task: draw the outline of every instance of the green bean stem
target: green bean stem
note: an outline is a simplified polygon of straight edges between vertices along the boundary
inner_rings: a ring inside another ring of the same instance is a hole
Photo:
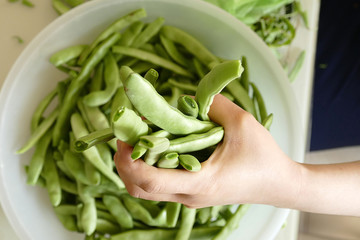
[[[149,129],[147,124],[132,110],[122,106],[114,115],[112,122],[113,131],[117,139],[127,143],[132,146],[134,146],[141,136],[148,134]]]
[[[107,128],[105,129],[99,130],[89,133],[89,134],[79,138],[75,141],[74,146],[75,150],[79,152],[83,151],[91,147],[101,143],[107,142],[115,138],[112,128]]]
[[[199,111],[198,105],[194,98],[190,97],[191,96],[183,95],[185,96],[181,96],[178,100],[178,102],[177,106],[180,111],[185,114],[189,116],[191,116],[197,118]]]

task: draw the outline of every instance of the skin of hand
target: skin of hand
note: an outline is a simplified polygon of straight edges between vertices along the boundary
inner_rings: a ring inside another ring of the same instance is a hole
[[[202,163],[202,169],[198,172],[191,172],[179,169],[163,169],[148,165],[142,160],[131,160],[132,147],[118,140],[118,150],[114,157],[117,170],[128,191],[132,196],[150,200],[179,202],[191,208],[199,208],[218,205],[250,203],[255,204],[265,204],[283,208],[291,208],[304,211],[333,214],[360,216],[360,190],[360,162],[326,165],[313,165],[297,163],[289,158],[279,147],[269,132],[251,115],[220,94],[215,96],[209,112],[210,119],[223,127],[225,132],[223,141],[219,144],[210,158]]]

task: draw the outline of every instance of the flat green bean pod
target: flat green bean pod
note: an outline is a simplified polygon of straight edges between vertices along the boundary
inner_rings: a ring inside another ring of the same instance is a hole
[[[110,195],[106,195],[104,196],[103,197],[103,201],[105,205],[110,212],[115,218],[118,224],[124,229],[129,229],[133,228],[133,220],[129,212],[128,212],[123,204],[120,199],[114,196]]]
[[[215,127],[208,131],[208,132],[197,134],[191,134],[183,137],[177,138],[170,140],[170,145],[167,151],[167,152],[171,152],[186,153],[191,152],[198,151],[217,144],[223,139],[224,133],[223,127],[219,126],[220,127]]]
[[[219,62],[218,58],[214,55],[200,42],[192,36],[184,31],[178,28],[171,26],[163,26],[160,33],[167,38],[173,41],[182,45],[191,53],[199,59],[204,65],[209,67],[211,69],[213,64],[219,63]]]
[[[73,59],[75,59],[80,56],[80,55],[87,46],[88,45],[75,45],[63,49],[57,52],[50,57],[50,62],[55,66],[60,66],[63,64],[64,64]]]
[[[91,92],[85,96],[83,98],[84,103],[89,106],[93,107],[102,105],[108,102],[112,97],[121,83],[119,73],[118,67],[116,62],[115,59],[111,53],[108,53],[104,60],[104,64],[105,68],[104,73],[105,89]]]
[[[222,89],[232,81],[241,76],[243,69],[240,60],[233,60],[229,61],[226,61],[217,65],[208,73],[200,80],[198,87],[196,92],[195,99],[199,106],[199,115],[200,119],[205,120],[209,120],[208,113],[210,109],[210,105],[212,104],[214,96],[222,91]]]
[[[92,132],[89,134],[79,138],[75,141],[74,146],[75,150],[80,152],[85,150],[91,147],[101,143],[107,142],[115,138],[112,128],[107,128],[105,129],[99,130]]]
[[[90,46],[83,51],[79,58],[79,65],[82,65],[88,57],[91,52],[103,41],[110,36],[115,33],[118,32],[124,28],[146,16],[147,14],[145,10],[146,9],[138,9],[120,18],[115,21],[102,32],[99,35],[92,43]]]
[[[203,132],[207,131],[215,126],[214,123],[207,121],[201,121],[185,115],[177,109],[170,106],[166,101],[155,89],[149,82],[138,74],[132,73],[126,80],[124,85],[125,87],[126,93],[132,103],[139,112],[147,119],[156,125],[172,134],[182,135],[199,132]],[[166,119],[158,117],[160,116],[166,116]]]
[[[141,60],[146,61],[165,68],[170,70],[180,75],[186,76],[189,77],[193,77],[193,74],[180,66],[172,62],[153,53],[152,53],[142,50],[135,48],[120,46],[117,45],[112,48],[112,52],[129,56],[140,59]]]

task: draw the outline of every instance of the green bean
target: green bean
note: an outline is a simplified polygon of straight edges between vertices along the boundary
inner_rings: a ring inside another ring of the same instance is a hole
[[[199,110],[198,105],[194,98],[190,97],[191,96],[183,95],[185,96],[181,96],[178,100],[178,102],[177,106],[180,111],[185,114],[196,118],[198,115]]]
[[[105,128],[107,129],[98,130],[79,138],[75,141],[75,145],[74,147],[76,151],[80,152],[85,150],[91,147],[101,143],[107,142],[114,138],[115,136],[113,132],[112,128]]]
[[[130,26],[125,29],[118,43],[118,45],[125,46],[131,46],[137,36],[139,35],[145,25],[146,24],[140,21],[137,21],[133,23]],[[116,60],[119,61],[123,56],[124,55],[119,54],[115,56]]]
[[[66,0],[64,1],[72,7],[78,6],[79,5],[83,3],[84,3],[85,0]]]
[[[144,136],[140,137],[139,141],[139,145],[148,149],[145,156],[144,161],[149,165],[153,165],[158,161],[161,154],[167,150],[170,144],[169,140],[165,137],[159,137],[153,136],[149,135],[151,136]]]
[[[245,110],[254,115],[255,109],[254,105],[251,99],[244,88],[242,86],[238,81],[231,81],[226,87],[227,91],[231,93],[235,99],[236,102],[241,105],[244,109]]]
[[[184,31],[178,28],[171,26],[163,26],[163,27],[160,32],[162,35],[176,43],[178,43],[186,48],[189,52],[195,56],[206,66],[211,69],[214,64],[219,63],[219,62],[218,58],[211,53],[205,46],[192,36]]]
[[[55,207],[54,206],[54,211],[59,214],[64,215],[76,215],[76,210],[77,212],[76,205],[66,204],[62,204],[60,205],[59,205]]]
[[[178,232],[176,233],[175,240],[185,240],[190,239],[191,232],[193,228],[194,222],[195,224],[196,209],[190,209],[183,205],[181,211],[181,221]]]
[[[262,121],[262,125],[268,130],[269,130],[273,120],[273,115],[272,113],[270,114]]]
[[[239,80],[241,84],[246,91],[248,94],[249,92],[249,87],[250,83],[249,80],[249,76],[247,58],[244,56],[242,56],[241,61],[242,66],[244,70],[243,71]]]
[[[89,181],[91,186],[92,185],[99,185],[101,181],[101,176],[99,172],[95,167],[93,164],[88,161],[84,161],[84,168],[86,177]]]
[[[255,97],[259,108],[260,118],[261,119],[260,122],[264,120],[268,115],[265,104],[264,100],[258,88],[255,83],[252,82],[251,85],[253,90],[253,94]]]
[[[57,155],[55,155],[53,156],[56,161],[56,165],[59,170],[67,177],[71,180],[74,180],[75,179],[71,172],[69,170],[64,161],[65,160],[56,160],[55,156]]]
[[[210,207],[206,207],[204,208],[198,209],[197,216],[197,220],[200,224],[204,224],[210,221],[211,217],[211,209]]]
[[[140,74],[145,73],[150,69],[153,68],[158,67],[154,64],[149,62],[139,61],[135,63],[132,67],[133,71]]]
[[[41,119],[44,112],[57,94],[57,89],[55,88],[39,103],[33,114],[31,121],[31,130],[32,132],[36,129],[39,124]]]
[[[75,45],[63,49],[57,52],[50,57],[50,62],[55,66],[60,66],[64,64],[73,59],[75,59],[80,56],[80,55],[87,46],[88,45]]]
[[[134,146],[134,147],[131,154],[131,158],[134,160],[138,159],[144,155],[146,153],[147,149],[147,148],[140,146],[137,142]]]
[[[170,144],[169,140],[165,137],[161,137],[152,135],[144,135],[146,136],[141,136],[139,139],[139,145],[143,147],[161,152],[163,152],[167,150]]]
[[[213,239],[214,240],[220,240],[224,239],[224,240],[229,236],[231,232],[238,228],[239,223],[241,219],[248,209],[250,205],[246,204],[242,205],[239,205],[237,209],[233,215],[227,222],[226,224],[220,231]]]
[[[97,214],[98,219],[103,219],[111,222],[117,224],[117,222],[114,216],[109,213],[107,209],[103,210],[97,208]],[[96,206],[97,207],[97,203]]]
[[[143,9],[138,9],[120,18],[115,21],[103,31],[98,36],[87,49],[84,50],[79,59],[79,65],[82,65],[88,57],[91,52],[102,42],[110,36],[116,33],[125,28],[134,22],[135,22],[144,17],[147,15],[145,10]]]
[[[158,79],[159,75],[159,74],[155,69],[151,68],[146,72],[146,75],[145,73],[144,78],[148,81],[149,81],[154,87],[157,79]]]
[[[207,74],[200,80],[198,87],[196,92],[195,99],[199,106],[199,115],[200,119],[205,120],[209,120],[208,113],[214,97],[217,94],[221,92],[223,88],[235,79],[241,76],[243,69],[239,60],[231,60],[233,61],[228,61],[221,63],[217,65]]]
[[[201,170],[201,165],[197,158],[195,156],[188,154],[181,154],[180,153],[179,158],[180,165],[184,167],[184,169],[185,169],[192,172],[197,172]]]
[[[147,134],[149,129],[147,124],[132,110],[122,106],[114,115],[112,122],[112,126],[114,134],[115,134],[116,138],[133,146],[138,141],[140,137]]]
[[[19,149],[16,153],[19,154],[21,154],[27,151],[34,146],[47,131],[49,131],[49,130],[55,121],[58,115],[59,111],[59,110],[57,107],[45,120],[40,123],[40,124],[34,131],[31,135],[30,137],[24,145],[24,146]]]
[[[111,110],[110,119],[113,119],[114,115],[118,109],[122,106],[126,107],[129,109],[133,109],[133,107],[125,92],[125,91],[124,87],[119,87],[113,99],[111,106]]]
[[[51,203],[54,207],[59,205],[61,201],[62,193],[59,179],[59,175],[56,167],[55,162],[52,156],[52,152],[49,148],[46,154],[46,157],[43,168],[43,175],[46,181],[46,185]]]
[[[132,73],[125,81],[126,93],[134,106],[145,118],[152,122],[157,126],[173,134],[187,134],[195,132],[203,132],[215,127],[214,123],[207,121],[201,121],[185,115],[177,109],[171,107],[166,101],[155,89],[149,82],[136,73]],[[166,119],[164,122],[163,118],[158,117],[166,115]]]
[[[62,190],[64,190],[66,192],[76,195],[78,194],[77,187],[75,183],[60,175],[59,178],[60,185]]]
[[[98,170],[113,182],[114,182],[117,187],[121,189],[122,188],[124,188],[124,184],[118,176],[117,174],[110,170],[107,166],[103,161],[97,149],[95,148],[90,148],[86,150],[82,152],[82,153],[90,163],[94,165]],[[78,138],[87,134],[88,134],[87,130],[83,121],[79,113],[73,113],[70,120],[72,128],[74,132],[75,137]]]
[[[166,96],[164,97],[166,101],[167,101],[170,106],[177,109],[177,101],[179,97],[183,94],[183,91],[180,89],[176,87],[171,87],[171,94],[170,96]]]
[[[156,54],[163,58],[170,60],[171,59],[170,57],[163,46],[159,43],[155,43],[155,50]]]
[[[95,200],[89,193],[85,191],[83,184],[79,183],[78,184],[78,188],[79,196],[83,204],[83,205],[80,216],[81,225],[86,235],[91,235],[96,229],[97,212],[96,209]]]
[[[155,54],[142,50],[135,48],[120,46],[115,46],[111,49],[114,53],[118,53],[136,58],[144,61],[149,62],[162,67],[170,70],[177,74],[189,77],[193,77],[192,73],[191,73],[185,69],[174,63],[173,62],[159,56]]]
[[[33,154],[29,164],[29,167],[27,177],[27,183],[30,185],[35,185],[41,174],[44,164],[48,147],[50,145],[51,139],[52,131],[47,131],[44,136],[42,136],[36,145],[34,154]]]
[[[148,211],[139,203],[131,197],[127,195],[123,195],[122,198],[124,204],[126,208],[131,215],[133,219],[142,221],[144,223],[150,226],[154,225],[152,217]]]
[[[99,218],[96,220],[96,231],[100,233],[107,234],[116,234],[120,232],[121,231],[120,227],[116,224],[112,222],[105,219]]]
[[[58,118],[56,122],[53,134],[53,146],[56,146],[60,140],[64,138],[65,130],[73,109],[77,101],[78,96],[85,85],[88,79],[91,72],[94,68],[101,60],[107,53],[109,48],[119,40],[121,34],[115,33],[101,43],[92,53],[86,61],[78,76],[70,82],[70,84],[63,101]]]
[[[147,230],[137,229],[127,231],[111,236],[111,240],[132,240],[136,239],[147,240],[165,240],[174,239],[177,230],[171,229],[165,229],[159,228],[157,229],[145,229]],[[219,227],[196,227],[191,231],[190,240],[200,240],[211,239],[214,235],[218,233],[220,229]]]
[[[293,67],[290,71],[288,75],[290,82],[293,82],[298,74],[304,62],[305,58],[305,50],[303,50],[299,55],[297,58],[295,63]]]
[[[52,6],[59,15],[61,15],[69,11],[71,8],[69,7],[60,0],[52,0]]]
[[[178,222],[181,209],[182,204],[175,202],[167,202],[165,206],[166,211],[167,213],[166,222],[167,226],[171,228],[176,227],[177,223]]]
[[[174,152],[170,152],[163,155],[157,162],[157,167],[162,168],[166,168],[173,169],[178,167],[179,165],[179,157],[178,153]]]
[[[89,107],[84,104],[80,101],[79,100],[78,104],[81,114],[88,127],[91,132],[103,130],[111,127],[108,119],[104,113],[97,107]],[[116,151],[117,149],[116,143],[116,139],[114,138],[108,140],[107,143],[112,149]]]
[[[66,215],[60,214],[55,211],[55,213],[60,222],[63,224],[64,228],[70,231],[77,232],[78,230],[76,222],[76,220],[75,216],[71,215]]]
[[[208,71],[207,70],[205,66],[198,60],[200,59],[194,58],[193,59],[193,63],[195,70],[196,74],[197,73],[200,78],[200,79],[204,77]]]
[[[105,205],[109,211],[116,220],[118,224],[123,228],[121,229],[129,229],[133,228],[133,220],[130,214],[123,204],[119,198],[109,195],[104,195],[103,197],[103,201]]]
[[[100,154],[101,158],[105,164],[106,164],[109,169],[113,169],[114,165],[113,159],[113,155],[108,145],[104,144],[98,144],[96,147],[98,150]],[[116,144],[116,140],[114,137],[114,141]]]
[[[219,126],[220,127],[215,127],[208,131],[208,132],[197,134],[192,134],[182,137],[177,138],[170,140],[170,146],[167,151],[167,152],[171,152],[186,153],[191,152],[198,151],[217,144],[221,141],[224,135],[224,132],[223,127]]]
[[[141,146],[139,140],[135,145],[132,152],[131,157],[134,161],[135,160],[141,157],[145,154],[148,149],[149,148]],[[172,137],[171,134],[164,130],[159,130],[159,131],[151,133],[151,136],[159,137],[170,138]]]
[[[101,62],[96,68],[93,78],[91,79],[90,86],[89,85],[90,92],[98,91],[102,89],[103,83],[104,65],[105,64]]]
[[[234,100],[235,102],[235,99],[232,94],[229,93],[225,91],[222,91],[221,94],[225,97],[229,99],[229,100],[233,102]]]
[[[86,105],[89,106],[93,107],[102,105],[108,102],[112,97],[115,93],[121,82],[116,61],[111,53],[107,53],[109,54],[104,58],[104,66],[105,64],[104,73],[104,80],[106,85],[104,90],[95,91],[91,92],[85,96],[84,96],[83,100]]]
[[[184,82],[178,81],[173,78],[169,78],[167,82],[172,86],[179,88],[183,90],[189,91],[195,93],[197,90],[198,88],[199,87],[189,82]]]
[[[188,59],[184,56],[182,54],[177,48],[174,42],[167,38],[161,34],[160,35],[160,40],[161,42],[168,54],[174,61],[183,66],[186,67],[188,66]]]
[[[165,20],[164,18],[160,17],[159,17],[147,25],[143,31],[139,34],[131,45],[132,47],[137,48],[141,47],[160,31],[160,29],[162,26]]]

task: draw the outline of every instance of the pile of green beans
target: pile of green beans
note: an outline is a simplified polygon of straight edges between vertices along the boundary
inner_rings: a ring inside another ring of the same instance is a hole
[[[121,139],[134,147],[131,156],[134,160],[141,158],[148,164],[163,168],[181,168],[188,171],[201,171],[201,163],[208,158],[225,135],[222,127],[212,122],[207,115],[215,94],[221,93],[252,114],[267,128],[271,125],[272,115],[267,113],[264,100],[254,82],[249,81],[247,62],[245,56],[240,60],[223,60],[214,55],[192,36],[178,28],[165,25],[164,19],[160,17],[151,22],[140,21],[147,15],[145,9],[138,9],[118,19],[101,32],[91,44],[70,46],[51,55],[50,63],[68,75],[40,102],[31,119],[31,136],[17,153],[23,154],[32,148],[36,148],[26,169],[28,184],[46,187],[55,213],[66,229],[85,233],[85,239],[141,240],[146,239],[225,239],[236,227],[249,205],[235,205],[217,206],[198,209],[189,209],[180,203],[147,201],[129,196],[112,160],[116,150],[116,140]]]

